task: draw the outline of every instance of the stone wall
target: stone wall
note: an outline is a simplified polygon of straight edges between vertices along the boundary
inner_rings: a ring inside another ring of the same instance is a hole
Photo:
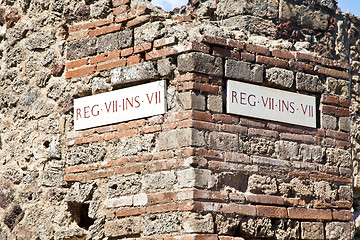
[[[358,237],[359,192],[358,165],[360,149],[358,127],[359,31],[359,18],[339,12],[334,0],[306,1],[275,0],[257,1],[244,0],[210,1],[190,1],[189,5],[167,13],[147,2],[136,0],[62,1],[29,0],[20,2],[4,0],[0,8],[1,42],[1,94],[0,195],[0,239],[184,239],[210,239],[230,240],[253,239],[353,239]],[[78,131],[73,128],[73,99],[159,80],[167,81],[167,112],[161,115]],[[226,84],[229,79],[317,97],[318,118],[316,129],[234,115],[226,112]]]

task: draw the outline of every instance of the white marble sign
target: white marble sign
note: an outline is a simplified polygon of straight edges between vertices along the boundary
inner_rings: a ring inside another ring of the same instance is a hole
[[[80,130],[100,126],[136,119],[162,114],[166,113],[166,100],[165,96],[166,90],[166,84],[165,80],[158,81],[104,93],[81,98],[74,100],[74,130]]]
[[[316,97],[285,91],[261,86],[240,82],[229,80],[227,83],[227,112],[229,113],[251,117],[287,123],[309,127],[316,128],[316,118]]]

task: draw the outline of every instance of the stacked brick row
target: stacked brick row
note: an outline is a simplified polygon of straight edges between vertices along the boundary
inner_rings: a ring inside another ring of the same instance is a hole
[[[134,44],[133,29],[150,20],[152,16],[143,8],[130,11],[127,2],[116,1],[114,15],[104,20],[88,22],[70,27],[65,77],[74,81],[95,77],[103,77],[109,88],[121,88],[159,79],[167,79],[168,112],[163,115],[80,131],[69,132],[67,136],[68,154],[64,180],[72,184],[73,192],[80,194],[68,197],[67,202],[87,205],[90,218],[103,227],[103,235],[109,237],[133,237],[137,239],[239,239],[268,238],[321,239],[337,237],[340,228],[351,234],[352,207],[351,166],[349,133],[348,64],[303,53],[269,48],[236,40],[209,36],[204,36],[197,41],[179,43],[175,37],[162,38],[139,45]],[[319,109],[318,127],[315,129],[227,114],[225,110],[225,88],[228,79],[256,84],[316,96]]]

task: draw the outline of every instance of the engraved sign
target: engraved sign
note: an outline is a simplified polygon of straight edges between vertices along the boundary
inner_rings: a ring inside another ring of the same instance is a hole
[[[227,112],[229,113],[251,117],[282,122],[309,127],[316,128],[316,97],[285,91],[261,86],[229,80],[227,83]]]
[[[79,130],[121,122],[136,119],[162,114],[166,112],[166,103],[165,94],[166,90],[165,85],[165,80],[158,81],[149,83],[95,95],[81,98],[74,100],[74,129]]]

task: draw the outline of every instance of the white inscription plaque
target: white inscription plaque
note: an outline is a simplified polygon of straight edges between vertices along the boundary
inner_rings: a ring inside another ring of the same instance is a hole
[[[227,112],[229,113],[263,119],[276,121],[298,125],[309,127],[316,128],[316,97],[290,92],[251,84],[229,80],[227,83]]]
[[[74,129],[79,130],[121,122],[136,119],[162,114],[166,112],[166,103],[165,94],[166,90],[165,85],[166,84],[165,80],[163,80],[145,84],[104,93],[81,98],[74,100]]]

